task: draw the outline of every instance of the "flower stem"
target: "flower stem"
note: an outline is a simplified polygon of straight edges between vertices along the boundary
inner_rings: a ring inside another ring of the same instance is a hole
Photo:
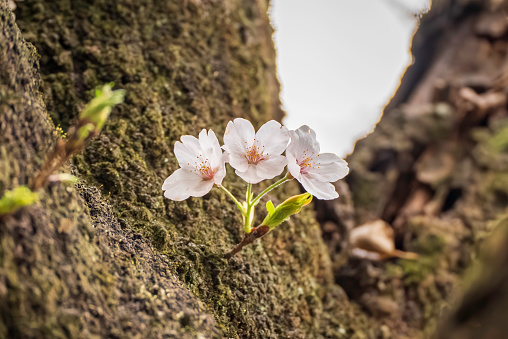
[[[258,239],[270,232],[270,228],[266,225],[262,225],[252,229],[250,230],[252,231],[245,235],[241,242],[234,247],[231,251],[224,255],[225,259],[229,259],[237,253],[241,251],[243,247],[252,243],[257,239]]]
[[[252,184],[250,183],[248,183],[247,191],[246,196],[246,200],[247,204],[250,204],[250,201],[252,197]]]
[[[238,208],[241,212],[245,218],[246,212],[244,208],[241,203],[237,200],[233,194],[223,186],[221,185],[216,185],[221,189],[234,201]]]
[[[237,204],[241,210],[244,220],[244,230],[246,234],[242,241],[229,252],[230,253],[225,254],[225,258],[229,259],[237,253],[241,251],[244,246],[250,244],[270,231],[269,227],[265,225],[261,225],[257,227],[253,228],[252,225],[254,218],[254,211],[255,207],[259,202],[262,197],[275,188],[292,179],[292,178],[288,171],[284,177],[268,187],[255,198],[252,201],[252,184],[249,183],[247,187],[246,200],[244,203],[244,207],[240,208],[240,203],[236,200],[232,194],[223,187],[219,185]]]
[[[252,205],[255,206],[259,203],[260,199],[264,196],[269,192],[277,187],[290,180],[291,180],[290,177],[289,171],[284,177],[273,184],[271,185],[263,191],[252,201]]]
[[[253,219],[254,215],[254,206],[251,201],[252,195],[252,185],[253,184],[249,183],[247,188],[246,199],[246,212],[244,216],[244,229],[245,233],[249,234],[251,232]]]

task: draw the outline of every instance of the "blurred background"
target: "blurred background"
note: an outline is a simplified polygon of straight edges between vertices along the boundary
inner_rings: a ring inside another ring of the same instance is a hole
[[[411,39],[420,15],[428,10],[430,0],[358,0],[354,1],[318,0],[311,7],[306,0],[273,0],[270,15],[275,31],[278,73],[282,88],[281,97],[287,116],[284,122],[291,129],[307,124],[316,131],[322,150],[344,156],[352,151],[355,141],[371,131],[380,117],[382,109],[398,86],[401,76],[411,60],[409,51]]]

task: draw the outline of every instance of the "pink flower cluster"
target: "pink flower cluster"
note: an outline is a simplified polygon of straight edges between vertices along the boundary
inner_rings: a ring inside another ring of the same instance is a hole
[[[286,166],[290,174],[301,183],[305,190],[319,199],[327,200],[337,198],[338,194],[331,183],[345,177],[349,171],[347,163],[337,155],[330,153],[320,153],[320,148],[314,131],[305,125],[294,131],[290,131],[279,123],[273,120],[267,122],[256,132],[252,124],[245,119],[237,118],[227,124],[222,149],[213,131],[202,130],[199,135],[199,139],[188,135],[182,136],[180,141],[176,142],[174,152],[181,168],[176,171],[166,179],[162,187],[165,197],[173,200],[180,201],[191,197],[201,197],[208,193],[214,185],[220,185],[226,173],[225,165],[226,161],[234,168],[237,175],[250,184],[255,184],[267,179],[271,179],[281,174]]]

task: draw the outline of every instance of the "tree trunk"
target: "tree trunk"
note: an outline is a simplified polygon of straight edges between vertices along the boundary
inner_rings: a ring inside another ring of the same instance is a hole
[[[250,119],[257,128],[268,119],[282,120],[271,28],[267,17],[268,1],[173,0],[169,1],[33,0],[17,1],[16,20],[4,0],[0,0],[0,194],[33,178],[62,130],[66,131],[98,85],[112,81],[127,91],[126,103],[116,107],[102,132],[66,169],[81,179],[78,186],[54,184],[40,192],[40,202],[0,222],[0,338],[100,338],[104,337],[175,338],[344,338],[415,337],[432,333],[465,269],[471,265],[478,247],[508,203],[506,147],[503,136],[507,128],[505,82],[507,24],[498,7],[503,1],[434,1],[433,9],[423,17],[413,42],[414,65],[410,67],[374,133],[358,143],[350,161],[349,189],[341,183],[342,196],[337,203],[316,204],[321,228],[309,208],[227,261],[222,256],[243,238],[241,220],[234,206],[220,190],[201,198],[175,202],[162,198],[161,182],[178,167],[172,148],[182,134],[197,135],[202,128],[212,128],[220,137],[228,120],[240,116]],[[348,232],[352,227],[380,218],[394,226],[397,249],[420,253],[419,260],[374,262],[348,256]],[[300,190],[293,182],[269,196],[275,203]],[[224,183],[239,197],[245,185],[230,173]],[[458,319],[474,319],[474,315],[455,319],[452,313],[443,334],[463,327]],[[490,298],[502,309],[503,298]],[[493,285],[504,288],[504,276]]]
[[[17,1],[16,20],[1,0],[0,58],[1,62],[1,192],[29,181],[43,162],[57,136],[56,124],[66,130],[91,96],[95,86],[112,81],[127,91],[126,103],[116,107],[101,134],[67,168],[81,179],[77,188],[54,184],[42,192],[39,205],[23,209],[0,225],[0,337],[16,338],[105,337],[234,337],[271,338],[337,337],[345,333],[369,331],[365,318],[345,297],[334,283],[327,252],[310,208],[228,261],[222,256],[242,239],[242,223],[236,208],[221,191],[214,191],[202,199],[173,202],[162,198],[162,180],[179,167],[172,152],[174,142],[184,134],[197,135],[202,128],[212,128],[220,137],[228,120],[240,116],[250,119],[258,127],[268,119],[282,119],[271,27],[267,18],[267,1],[74,1]],[[224,182],[238,197],[246,187],[230,173]],[[299,190],[294,183],[268,197],[276,202]]]

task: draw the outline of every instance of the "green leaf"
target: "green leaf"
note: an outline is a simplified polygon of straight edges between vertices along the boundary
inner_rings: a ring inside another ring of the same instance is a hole
[[[96,128],[92,123],[87,123],[79,128],[78,133],[79,142],[84,142],[93,131],[97,129]]]
[[[38,201],[39,197],[37,193],[33,192],[26,186],[19,186],[12,190],[6,191],[0,200],[0,215],[4,215],[6,214],[13,213],[22,207],[31,205]]]
[[[305,193],[300,195],[294,196],[286,200],[282,203],[275,207],[271,201],[267,202],[266,206],[267,208],[268,214],[263,221],[262,225],[268,226],[271,230],[285,221],[289,219],[290,216],[299,212],[302,208],[304,206],[308,204],[312,201],[312,195],[308,193]]]
[[[275,210],[275,208],[271,200],[269,200],[266,204],[266,208],[269,214],[272,214]]]
[[[105,84],[101,89],[96,89],[95,94],[95,98],[88,103],[80,115],[80,120],[85,120],[94,124],[95,126],[95,132],[100,132],[113,107],[118,104],[123,103],[125,95],[125,90],[118,90],[112,91],[113,83]]]

